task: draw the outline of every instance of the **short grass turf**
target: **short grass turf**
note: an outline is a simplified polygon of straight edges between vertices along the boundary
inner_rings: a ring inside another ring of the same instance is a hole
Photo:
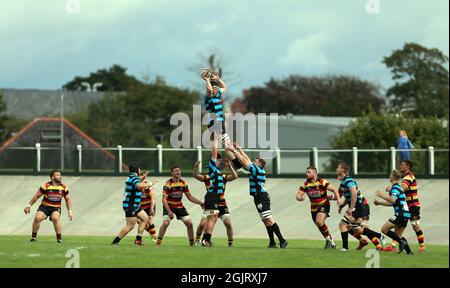
[[[266,249],[267,239],[235,239],[235,246],[231,248],[227,247],[227,238],[213,238],[213,248],[199,247],[190,247],[186,238],[180,237],[165,237],[162,247],[156,247],[153,242],[145,238],[145,246],[138,247],[133,244],[134,237],[129,236],[123,239],[119,246],[110,246],[113,237],[87,236],[65,236],[62,243],[57,243],[54,236],[40,236],[37,242],[30,242],[28,236],[0,236],[0,267],[57,267],[64,268],[73,255],[70,249],[76,249],[80,255],[80,268],[117,267],[201,268],[219,267],[248,268],[319,268],[323,267],[364,268],[367,262],[372,259],[368,251],[374,247],[369,245],[361,251],[354,251],[358,243],[350,241],[351,252],[342,252],[338,250],[323,250],[324,241],[318,240],[290,240],[287,249]],[[391,252],[380,252],[379,268],[408,268],[412,267],[427,268],[439,267],[444,268],[449,268],[449,250],[448,245],[427,245],[426,253],[417,253],[418,245],[412,244],[412,248],[415,254],[410,256],[405,253],[398,255]],[[338,240],[337,245],[341,244]]]

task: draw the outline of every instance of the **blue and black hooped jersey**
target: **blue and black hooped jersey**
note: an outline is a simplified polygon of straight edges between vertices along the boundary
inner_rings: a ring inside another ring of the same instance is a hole
[[[125,189],[123,203],[123,209],[127,211],[137,211],[140,207],[142,192],[135,187],[142,182],[136,173],[130,173],[128,178],[125,183]]]
[[[217,94],[215,95],[211,94],[210,96],[206,95],[205,96],[204,102],[206,111],[210,113],[209,117],[208,122],[214,121],[223,122],[224,120],[223,104],[222,99],[222,91],[223,91],[220,87],[219,90]]]
[[[224,179],[220,169],[216,166],[217,160],[212,158],[211,158],[208,164],[208,173],[210,184],[207,191],[209,193],[223,194],[224,192]]]
[[[267,192],[264,186],[265,186],[266,177],[266,173],[264,169],[252,163],[248,165],[248,171],[250,172],[249,177],[250,191],[250,195],[257,193]]]
[[[351,194],[350,190],[352,187],[356,187],[357,192],[357,196],[356,203],[354,204],[359,204],[363,205],[363,201],[360,190],[359,189],[357,183],[353,178],[348,175],[346,175],[342,180],[340,184],[339,190],[341,190],[349,206],[350,206],[351,202]]]
[[[389,194],[389,195],[396,200],[394,204],[393,205],[394,210],[394,214],[396,217],[411,218],[411,215],[409,211],[407,202],[406,201],[406,196],[400,184],[396,183],[391,187]]]

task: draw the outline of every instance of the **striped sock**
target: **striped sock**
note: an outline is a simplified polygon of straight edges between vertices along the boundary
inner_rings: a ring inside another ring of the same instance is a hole
[[[424,235],[422,231],[423,230],[420,230],[416,232],[416,237],[417,235],[418,242],[420,246],[420,247],[424,247],[425,246],[424,239],[425,241],[424,236]]]
[[[156,229],[154,224],[150,225],[149,226],[149,230],[151,231],[148,231],[150,235],[152,238],[156,238]]]
[[[324,238],[327,239],[328,235],[329,237],[330,235],[328,228],[326,224],[322,225],[319,229]]]
[[[228,245],[229,247],[233,246],[234,240],[232,239],[228,239]]]
[[[196,234],[195,239],[195,241],[200,241],[202,234]]]
[[[364,228],[363,233],[364,235],[368,237],[373,244],[377,247],[377,249],[381,250],[382,248],[382,246],[379,240],[380,237],[381,239],[381,234],[367,228]]]

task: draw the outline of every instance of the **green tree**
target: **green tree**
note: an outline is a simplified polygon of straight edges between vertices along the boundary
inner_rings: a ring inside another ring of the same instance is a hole
[[[289,113],[307,115],[338,116],[359,116],[371,106],[376,112],[381,112],[384,106],[384,100],[381,95],[379,87],[367,81],[362,80],[352,76],[336,76],[310,77],[293,75],[281,80],[272,79],[265,84],[265,87],[253,87],[249,89],[245,98],[244,102],[249,112],[260,113],[274,113],[285,114]]]
[[[133,76],[126,74],[126,68],[116,64],[107,69],[100,69],[86,77],[77,76],[62,87],[68,90],[78,90],[85,91],[89,88],[82,83],[88,83],[92,86],[96,83],[102,83],[97,89],[99,91],[114,91],[118,92],[131,90],[142,83]]]
[[[419,116],[444,117],[448,118],[449,106],[449,73],[445,65],[448,63],[449,58],[439,50],[434,48],[427,48],[415,43],[406,43],[402,49],[396,50],[388,57],[384,57],[383,62],[391,71],[395,84],[386,91],[393,111],[408,111],[415,117]]]
[[[398,133],[401,128],[407,131],[409,139],[413,142],[416,148],[427,148],[431,146],[438,148],[448,149],[448,142],[449,132],[448,128],[443,121],[437,118],[422,118],[413,119],[395,115],[383,114],[379,115],[371,110],[352,123],[339,134],[331,140],[331,145],[333,149],[347,149],[350,147],[357,147],[361,149],[385,149],[391,147],[396,147],[398,138]],[[380,152],[376,153],[358,153],[359,172],[388,172],[390,157],[390,152]],[[436,165],[436,173],[441,174],[448,175],[448,153],[436,153],[435,159]],[[414,170],[421,174],[425,171],[425,152],[412,152],[412,160],[415,166]],[[351,153],[334,153],[331,158],[328,169],[334,169],[339,162],[343,161],[351,163],[352,159]]]

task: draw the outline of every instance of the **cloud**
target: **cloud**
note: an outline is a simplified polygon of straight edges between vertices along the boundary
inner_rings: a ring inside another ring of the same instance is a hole
[[[289,66],[298,65],[303,66],[309,68],[324,68],[334,65],[328,58],[323,49],[331,43],[331,38],[329,34],[325,32],[321,32],[316,34],[315,34],[302,38],[296,40],[288,46],[286,54],[279,58],[278,63],[283,66]]]

